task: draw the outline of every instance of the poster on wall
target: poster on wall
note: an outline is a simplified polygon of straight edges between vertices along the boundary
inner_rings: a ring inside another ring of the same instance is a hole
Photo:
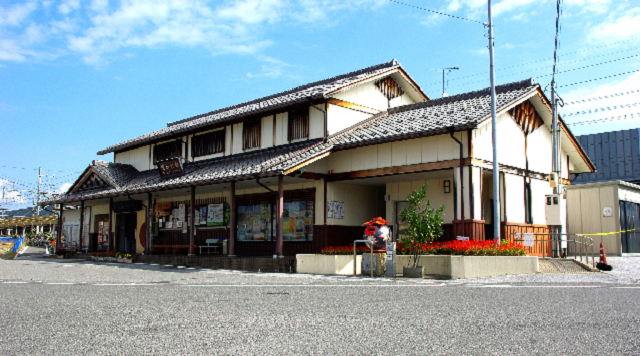
[[[207,226],[219,226],[224,225],[224,203],[220,203],[216,204],[209,204],[208,207],[207,222]]]
[[[178,215],[178,221],[185,221],[185,213],[186,211],[185,204],[179,204]]]
[[[199,220],[198,224],[202,225],[206,225],[207,215],[207,208],[205,205],[204,207],[200,207]]]
[[[194,212],[194,225],[199,225],[200,219],[200,213],[199,209],[195,209]]]
[[[327,209],[328,209],[327,217],[330,218],[340,219],[344,219],[344,202],[329,201]]]

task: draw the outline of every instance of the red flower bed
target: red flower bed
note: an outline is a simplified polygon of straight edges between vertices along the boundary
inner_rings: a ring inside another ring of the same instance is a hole
[[[353,246],[331,246],[322,249],[320,254],[333,255],[353,255]],[[369,251],[366,247],[358,247],[356,251],[357,254],[362,254]]]
[[[453,255],[476,256],[523,256],[527,255],[527,251],[523,245],[519,244],[504,242],[500,245],[496,244],[493,240],[483,241],[461,241],[456,240],[444,242],[435,242],[422,245],[422,254],[441,255]],[[398,254],[410,254],[410,245],[407,243],[398,242],[396,248]]]

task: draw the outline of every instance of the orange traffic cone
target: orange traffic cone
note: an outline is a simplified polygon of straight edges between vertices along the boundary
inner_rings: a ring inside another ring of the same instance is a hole
[[[600,248],[599,255],[600,255],[599,259],[599,263],[603,263],[608,265],[607,259],[606,257],[606,253],[604,248],[603,243],[600,243]]]

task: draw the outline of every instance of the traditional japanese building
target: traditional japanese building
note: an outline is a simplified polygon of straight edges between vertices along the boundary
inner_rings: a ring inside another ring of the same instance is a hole
[[[502,237],[523,231],[546,231],[544,195],[552,192],[547,178],[551,170],[551,104],[533,79],[497,86],[497,99],[500,176],[493,178],[490,98],[489,89],[431,100],[396,60],[302,86],[287,91],[171,123],[164,128],[109,147],[97,153],[104,155],[113,153],[113,162],[94,161],[65,194],[43,204],[62,203],[91,207],[89,226],[92,250],[189,254],[216,252],[231,255],[291,256],[300,253],[314,253],[327,246],[346,245],[362,236],[362,223],[376,216],[386,217],[400,235],[403,231],[397,215],[405,203],[405,196],[425,183],[429,186],[428,196],[434,206],[445,205],[445,240],[462,234],[480,240],[493,238],[492,217],[492,179],[500,179]],[[594,172],[595,168],[562,120],[562,177],[567,185],[570,173]],[[207,247],[214,238],[225,242],[220,249]]]

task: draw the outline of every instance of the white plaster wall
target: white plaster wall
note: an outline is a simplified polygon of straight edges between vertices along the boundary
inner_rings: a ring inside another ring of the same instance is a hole
[[[464,202],[465,220],[471,219],[470,189],[471,189],[469,182],[470,182],[470,172],[469,167],[465,166],[463,169],[463,182],[464,186],[461,185],[460,168],[458,167],[455,168],[455,183],[457,202],[457,206],[455,218],[459,220],[462,217],[461,212],[461,197],[464,197]]]
[[[274,127],[273,116],[271,115],[262,118],[261,133],[261,148],[268,148],[274,146]]]
[[[145,171],[150,169],[150,146],[145,146],[132,150],[115,154],[116,163],[128,164],[134,167],[139,171]]]
[[[327,170],[332,170],[336,173],[390,167],[459,159],[459,145],[448,135],[440,135],[430,137],[387,143],[356,148],[332,153],[327,159]],[[467,132],[459,132],[454,135],[463,142],[463,157],[468,157]]]
[[[451,193],[445,193],[443,188],[445,179],[452,181],[453,176],[450,178],[438,179],[420,180],[405,182],[386,183],[386,194],[390,196],[391,200],[386,203],[386,219],[391,223],[395,223],[395,203],[401,201],[407,201],[406,196],[415,190],[417,190],[424,184],[428,184],[427,197],[431,204],[431,208],[438,209],[441,204],[445,206],[443,219],[443,223],[452,223],[454,215],[453,204],[454,206],[453,181],[452,186]]]
[[[497,123],[498,137],[498,159],[499,163],[524,169],[526,167],[524,134],[517,123],[511,117],[507,112],[498,117]],[[473,130],[473,154],[475,158],[483,159],[489,161],[493,161],[492,128],[490,122],[483,125],[481,128]],[[530,146],[529,149],[536,149]]]
[[[345,219],[327,218],[327,225],[333,225],[359,226],[384,212],[385,203],[384,198],[384,190],[376,187],[362,186],[351,184],[331,182],[327,184],[327,202],[333,201],[344,202]]]
[[[315,108],[310,106],[309,109],[309,135],[310,139],[320,138],[324,137],[324,114]],[[320,105],[315,105],[326,111],[326,104],[322,104]]]
[[[547,173],[551,172],[552,168],[552,136],[549,129],[545,124],[528,135],[527,140],[527,156],[529,169],[536,172]]]
[[[405,92],[402,96],[394,98],[389,101],[389,107],[392,108],[394,107],[406,105],[415,104],[415,101],[407,94]]]
[[[551,188],[548,181],[533,179],[531,180],[532,202],[531,206],[532,208],[532,220],[533,224],[546,225],[546,199],[544,195],[553,194],[553,188]]]
[[[387,110],[389,106],[389,102],[385,96],[378,90],[373,81],[357,86],[347,91],[336,94],[334,98],[367,107],[383,111]]]
[[[232,150],[233,154],[243,153],[243,138],[242,134],[243,130],[243,123],[233,124],[233,146]]]
[[[352,126],[372,116],[373,115],[349,109],[334,105],[329,105],[328,118],[327,120],[328,132],[329,135],[333,134]]]
[[[473,190],[473,198],[474,202],[473,219],[478,220],[482,220],[482,192],[481,188],[485,188],[481,185],[483,185],[482,169],[478,167],[471,167],[472,181],[472,186],[468,188]]]
[[[506,194],[505,193],[506,205],[506,222],[525,223],[525,217],[524,186],[524,177],[508,174],[504,174]]]
[[[283,113],[276,114],[276,145],[280,145],[288,143],[288,137],[287,133],[288,127],[288,112]]]

